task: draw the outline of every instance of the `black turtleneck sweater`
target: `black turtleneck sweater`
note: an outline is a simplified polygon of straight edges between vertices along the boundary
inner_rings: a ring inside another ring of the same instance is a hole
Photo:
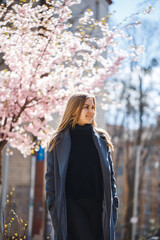
[[[102,172],[100,162],[99,155],[94,143],[92,136],[92,124],[87,124],[83,126],[76,124],[74,129],[70,128],[71,142],[71,148],[68,165],[66,179],[66,197],[75,199],[86,198],[91,198],[89,197],[101,199],[103,198],[103,183]]]

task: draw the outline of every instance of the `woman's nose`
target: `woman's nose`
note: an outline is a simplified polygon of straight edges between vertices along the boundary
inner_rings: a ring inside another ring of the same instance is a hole
[[[89,112],[92,113],[94,113],[94,109],[90,108],[89,107]]]

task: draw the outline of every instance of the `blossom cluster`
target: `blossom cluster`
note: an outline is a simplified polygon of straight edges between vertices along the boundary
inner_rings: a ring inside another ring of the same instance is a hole
[[[13,4],[13,1],[7,1],[6,6],[1,5],[0,12],[0,48],[6,68],[0,71],[0,143],[5,140],[9,141],[12,147],[16,147],[25,155],[30,154],[33,146],[32,136],[36,136],[45,145],[52,134],[52,130],[48,123],[52,118],[52,113],[62,111],[64,103],[70,94],[76,91],[92,91],[110,76],[118,70],[123,59],[129,57],[128,52],[118,48],[117,43],[117,39],[122,35],[117,31],[110,30],[107,22],[103,18],[99,21],[95,20],[92,15],[92,11],[88,10],[80,20],[79,25],[76,32],[70,32],[71,25],[70,21],[72,13],[69,7],[74,3],[79,3],[80,1],[63,0],[65,1],[47,1],[46,5],[33,7],[32,1],[22,4]]]

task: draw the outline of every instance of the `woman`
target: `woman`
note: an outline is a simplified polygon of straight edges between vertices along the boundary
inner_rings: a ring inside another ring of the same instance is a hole
[[[46,190],[46,203],[51,215],[56,240],[114,240],[115,226],[117,219],[117,215],[118,199],[116,195],[116,188],[112,161],[111,156],[111,151],[113,148],[110,138],[107,132],[96,128],[95,118],[96,104],[94,96],[84,93],[79,93],[71,96],[67,104],[61,121],[51,140],[47,153]]]

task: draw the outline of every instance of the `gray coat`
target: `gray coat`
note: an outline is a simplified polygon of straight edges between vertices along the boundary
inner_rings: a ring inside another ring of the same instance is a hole
[[[68,127],[64,132],[61,140],[55,147],[51,152],[47,151],[47,171],[45,176],[46,180],[46,204],[50,212],[51,217],[55,233],[55,240],[67,240],[67,212],[66,205],[65,186],[65,182],[70,151],[71,147],[71,140],[69,131]],[[104,186],[104,196],[102,206],[103,211],[102,216],[103,232],[104,240],[115,240],[115,225],[117,221],[117,215],[118,199],[116,195],[116,188],[113,167],[111,155],[111,152],[107,146],[103,136],[96,132],[96,131],[93,127],[92,134],[94,142],[99,154],[102,171]]]

